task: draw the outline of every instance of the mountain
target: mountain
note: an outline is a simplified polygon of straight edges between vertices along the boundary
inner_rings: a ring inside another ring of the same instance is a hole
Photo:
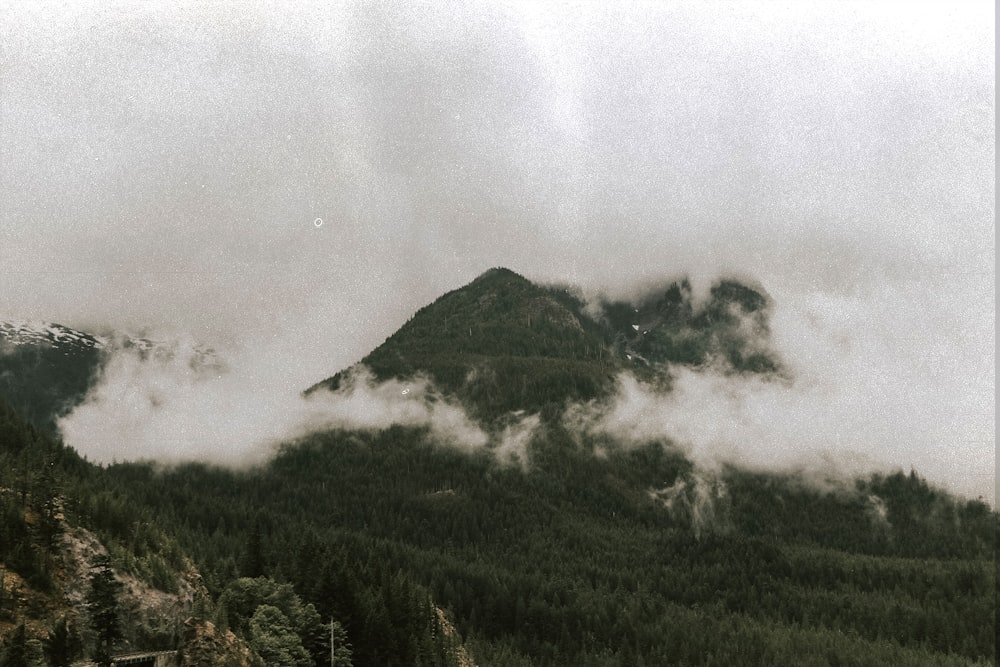
[[[722,364],[731,372],[768,374],[781,372],[781,364],[775,351],[770,348],[770,300],[763,291],[732,280],[722,280],[711,287],[707,301],[698,305],[693,304],[691,287],[686,278],[650,292],[634,301],[600,301],[600,320],[628,360],[636,360],[647,365],[667,363],[696,366],[713,363]]]
[[[669,383],[669,365],[721,365],[733,372],[778,373],[781,368],[777,355],[768,346],[769,300],[763,292],[730,280],[714,285],[706,302],[695,306],[687,280],[665,284],[633,302],[604,300],[588,305],[569,287],[537,285],[508,269],[494,268],[421,309],[395,333],[360,361],[379,380],[426,375],[439,391],[464,403],[473,417],[488,425],[518,411],[553,417],[570,401],[591,401],[613,392],[615,375],[626,368],[649,380]],[[147,360],[167,362],[182,354],[193,368],[209,371],[225,368],[224,360],[211,348],[109,332],[99,336],[58,324],[0,321],[0,396],[37,426],[53,431],[57,420],[82,401],[112,354],[125,351]],[[336,390],[353,369],[346,369],[306,390],[308,394],[320,388]]]
[[[100,349],[106,346],[107,339],[93,336],[58,324],[46,323],[20,323],[0,321],[0,338],[9,353],[11,348],[22,346],[45,346],[57,348],[67,355],[74,351],[89,349]]]
[[[506,269],[494,269],[423,308],[365,359],[308,390],[346,390],[364,363],[376,379],[428,377],[435,385],[424,400],[462,401],[484,429],[505,432],[509,414],[532,413],[533,432],[524,446],[528,466],[509,465],[487,445],[457,447],[423,424],[317,431],[282,444],[268,462],[247,468],[131,463],[97,467],[0,404],[0,559],[0,665],[61,636],[63,608],[53,601],[60,577],[52,538],[59,506],[67,526],[85,528],[105,545],[116,572],[176,590],[189,557],[203,586],[182,629],[154,640],[183,650],[189,664],[329,666],[498,665],[503,667],[581,665],[975,665],[996,664],[996,539],[1000,516],[985,503],[955,497],[912,472],[888,471],[855,479],[823,479],[726,467],[702,470],[669,440],[655,438],[640,444],[573,432],[563,418],[567,404],[607,395],[622,370],[668,389],[677,366],[706,367],[717,373],[781,376],[785,370],[769,339],[770,299],[762,288],[729,279],[696,296],[686,280],[669,281],[632,299],[580,299],[572,288],[538,285]],[[177,356],[188,350],[153,345],[134,354]],[[155,622],[124,616],[135,637]],[[25,344],[47,354],[63,340]],[[28,595],[7,595],[13,580]],[[163,432],[166,440],[198,434]]]
[[[98,335],[77,330],[57,323],[0,321],[0,400],[5,401],[37,427],[54,432],[56,421],[83,400],[111,355],[117,352],[127,352],[148,360],[169,361],[177,355],[186,355],[186,361],[194,368],[205,371],[222,368],[225,364],[212,348],[206,346],[182,347],[175,341],[154,340],[115,332]]]
[[[539,411],[548,405],[559,405],[568,399],[590,400],[612,388],[614,372],[619,366],[604,341],[602,330],[543,288],[506,269],[491,269],[465,287],[449,292],[416,313],[409,321],[361,361],[379,379],[410,378],[418,374],[429,376],[441,392],[461,399],[476,418],[487,421],[517,410]],[[321,387],[336,390],[345,376],[343,371],[309,389],[310,393]]]
[[[537,285],[506,268],[495,268],[419,310],[400,329],[360,361],[380,380],[428,375],[442,392],[461,399],[476,418],[489,422],[516,411],[556,413],[569,401],[587,401],[604,396],[614,389],[614,375],[626,369],[667,382],[670,364],[697,366],[714,363],[725,365],[731,372],[778,373],[781,367],[776,354],[768,348],[768,299],[764,293],[730,280],[713,285],[707,302],[694,306],[688,281],[672,282],[634,302],[601,300],[594,310],[577,297],[573,288]],[[345,377],[344,370],[308,389],[307,393],[323,388],[337,391]]]
[[[82,400],[99,370],[109,343],[108,339],[95,336],[53,323],[20,323],[0,321],[0,396],[38,427],[54,429],[55,420]]]

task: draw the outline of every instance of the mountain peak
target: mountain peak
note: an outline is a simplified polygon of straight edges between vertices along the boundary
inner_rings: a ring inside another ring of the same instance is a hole
[[[594,325],[551,290],[541,287],[509,269],[498,267],[485,272],[466,285],[449,292],[418,311],[401,328],[362,360],[378,380],[411,377],[420,373],[430,375],[439,388],[462,397],[480,417],[493,417],[513,410],[536,409],[547,403],[592,398],[611,385],[610,358],[601,335]],[[341,373],[318,384],[335,390],[340,385]]]
[[[527,283],[531,282],[519,274],[505,267],[494,267],[485,271],[472,281],[470,285],[476,284],[488,280],[512,280],[519,281]]]
[[[378,381],[428,375],[442,391],[461,398],[477,417],[492,419],[517,410],[539,411],[548,406],[598,398],[614,388],[614,376],[624,369],[659,377],[671,363],[693,366],[717,363],[735,373],[776,373],[781,367],[768,348],[767,296],[736,281],[722,280],[713,287],[708,301],[695,307],[687,280],[666,285],[635,303],[621,301],[599,303],[599,314],[564,290],[540,286],[509,269],[497,266],[419,310],[397,331],[362,360]],[[345,374],[340,373],[315,385],[337,391]]]
[[[381,346],[366,358],[366,364],[390,352],[396,355],[445,355],[466,354],[493,356],[577,358],[581,354],[570,343],[584,335],[582,323],[578,316],[555,298],[551,292],[506,268],[492,268],[463,287],[450,291],[419,311]]]

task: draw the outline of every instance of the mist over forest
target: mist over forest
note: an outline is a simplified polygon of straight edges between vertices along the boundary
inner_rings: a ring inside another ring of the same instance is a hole
[[[995,8],[988,2],[777,3],[420,3],[305,2],[278,9],[246,3],[15,2],[0,6],[0,444],[0,664],[68,664],[68,658],[158,647],[236,664],[555,664],[728,663],[974,664],[996,659],[990,595],[995,587]],[[117,639],[96,629],[95,572],[130,619]],[[321,643],[330,631],[355,649],[333,660]]]
[[[6,172],[0,181],[4,318],[60,322],[87,331],[118,331],[211,346],[226,355],[231,372],[220,381],[196,383],[169,369],[118,361],[106,379],[154,383],[167,399],[158,418],[230,451],[269,437],[302,386],[360,359],[422,306],[493,266],[507,266],[538,282],[575,284],[591,295],[632,297],[665,280],[687,275],[697,294],[727,275],[762,284],[773,299],[772,338],[799,382],[789,394],[744,387],[718,397],[726,414],[756,401],[783,441],[804,422],[816,429],[809,446],[873,450],[892,465],[917,468],[967,494],[994,496],[993,30],[989,3],[965,3],[961,9],[931,2],[844,9],[832,4],[776,10],[767,3],[735,3],[715,11],[691,2],[614,9],[585,4],[570,12],[524,4],[375,8],[352,3],[304,5],[292,12],[168,3],[151,9],[78,2],[65,10],[16,2],[2,10],[8,74],[2,84]],[[168,447],[143,438],[143,425],[117,425],[146,455],[169,456]],[[106,461],[115,454],[73,431],[78,448]],[[213,405],[219,420],[190,404]]]

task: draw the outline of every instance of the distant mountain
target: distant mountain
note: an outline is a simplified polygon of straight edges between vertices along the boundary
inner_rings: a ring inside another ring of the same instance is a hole
[[[547,290],[506,269],[491,269],[464,287],[449,292],[416,313],[407,323],[361,361],[380,380],[428,375],[440,390],[461,398],[478,419],[489,420],[515,410],[538,411],[548,405],[560,405],[568,399],[591,399],[612,388],[613,373],[621,366],[608,349],[602,329]],[[347,373],[341,372],[311,388],[339,389]]]
[[[96,375],[105,356],[108,340],[53,323],[26,323],[0,322],[0,397],[26,417],[37,427],[52,429],[57,418],[68,411],[82,400]]]
[[[11,347],[26,346],[47,346],[59,348],[64,355],[69,355],[73,350],[92,349],[101,349],[107,345],[107,339],[74,330],[59,324],[51,323],[20,323],[0,321],[0,339],[9,352]]]
[[[460,398],[477,418],[489,421],[515,411],[552,413],[568,402],[598,398],[613,390],[615,374],[626,369],[667,382],[670,364],[694,366],[717,364],[730,372],[775,373],[781,369],[777,356],[769,347],[769,301],[764,293],[733,281],[722,281],[713,287],[706,303],[695,306],[687,280],[671,283],[634,302],[606,300],[589,306],[571,288],[537,285],[507,268],[494,268],[421,309],[391,337],[360,361],[380,380],[428,375],[440,390]],[[338,389],[352,369],[346,369],[308,389]]]
[[[180,351],[175,342],[159,341],[117,333],[98,335],[77,330],[57,323],[0,321],[0,397],[37,427],[54,431],[56,420],[70,411],[83,400],[111,354],[117,351],[130,351],[143,359],[169,361]],[[206,347],[195,347],[189,354],[188,363],[197,368],[221,368],[223,364],[213,349]]]
[[[669,365],[716,365],[733,373],[779,373],[778,357],[769,347],[769,300],[763,292],[730,280],[715,284],[706,303],[695,305],[687,280],[666,284],[635,301],[607,300],[587,305],[572,288],[538,285],[507,269],[495,268],[419,310],[409,321],[361,361],[380,380],[428,375],[438,390],[460,399],[478,420],[489,423],[515,411],[556,415],[568,401],[589,401],[613,391],[615,375],[626,368],[648,379],[669,382]],[[211,347],[182,348],[176,343],[114,333],[97,335],[54,323],[0,321],[0,396],[38,427],[53,429],[58,418],[81,402],[113,351],[130,351],[147,360],[168,362],[183,352],[193,368],[219,370],[225,365]],[[337,389],[352,369],[346,369],[308,389]]]

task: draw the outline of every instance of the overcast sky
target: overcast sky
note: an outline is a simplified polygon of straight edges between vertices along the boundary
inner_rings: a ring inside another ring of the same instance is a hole
[[[753,277],[776,302],[775,334],[805,393],[814,403],[781,426],[782,433],[817,422],[897,465],[930,471],[945,483],[992,497],[994,484],[994,8],[990,0],[957,2],[335,3],[179,2],[140,3],[12,1],[0,8],[0,316],[52,320],[93,330],[110,327],[181,336],[242,350],[284,393],[306,386],[359,359],[425,303],[500,264],[539,280],[559,280],[622,295],[658,277],[689,273],[702,285],[722,274]],[[841,419],[856,424],[842,432],[830,425]]]

